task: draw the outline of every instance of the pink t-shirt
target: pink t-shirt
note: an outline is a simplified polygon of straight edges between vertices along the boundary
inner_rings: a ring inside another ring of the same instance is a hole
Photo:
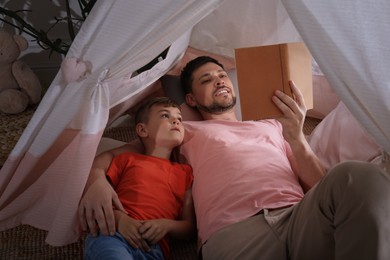
[[[303,198],[303,190],[299,184],[297,176],[292,171],[288,158],[291,154],[291,150],[288,144],[284,139],[282,133],[282,127],[278,121],[272,120],[238,122],[215,120],[184,122],[186,131],[184,141],[179,150],[193,168],[194,181],[192,190],[197,217],[199,239],[202,244],[216,231],[226,226],[250,217],[265,208],[277,208],[297,203]]]

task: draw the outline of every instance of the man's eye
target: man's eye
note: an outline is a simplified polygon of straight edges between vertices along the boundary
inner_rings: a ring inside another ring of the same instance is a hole
[[[210,79],[206,79],[206,80],[201,81],[201,84],[205,84],[210,82],[211,80]]]

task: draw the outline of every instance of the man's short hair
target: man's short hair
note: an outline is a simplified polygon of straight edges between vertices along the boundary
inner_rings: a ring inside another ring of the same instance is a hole
[[[192,93],[193,72],[199,68],[200,67],[207,63],[214,63],[221,67],[223,69],[224,69],[223,65],[215,59],[211,57],[207,56],[200,56],[196,58],[187,63],[185,67],[183,69],[180,76],[181,86],[185,94]]]

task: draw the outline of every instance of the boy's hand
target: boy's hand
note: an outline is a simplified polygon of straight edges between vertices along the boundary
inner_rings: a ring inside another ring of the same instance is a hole
[[[118,211],[115,212],[117,221],[118,231],[126,240],[133,248],[138,248],[144,252],[146,252],[150,251],[150,248],[146,240],[144,239],[139,231],[139,228],[143,225],[142,221],[139,221],[132,218],[122,212]]]
[[[151,244],[155,244],[159,242],[162,238],[164,238],[169,231],[170,227],[169,226],[170,220],[166,219],[155,219],[153,220],[147,220],[143,221],[143,225],[139,227],[138,231],[141,235],[142,233],[142,238],[149,242]]]

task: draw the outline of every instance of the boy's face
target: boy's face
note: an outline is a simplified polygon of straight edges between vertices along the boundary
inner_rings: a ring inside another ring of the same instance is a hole
[[[182,143],[184,136],[184,128],[182,122],[182,118],[181,113],[179,109],[175,107],[166,107],[162,105],[157,104],[152,106],[149,111],[149,121],[144,125],[148,135],[147,136],[155,141],[156,144],[160,146],[166,146],[170,148],[174,148]]]
[[[192,93],[187,94],[186,100],[188,104],[206,112],[215,113],[222,112],[231,109],[235,106],[236,99],[232,83],[226,72],[217,64],[211,62],[203,65],[193,72],[192,79],[193,77],[192,86]]]

